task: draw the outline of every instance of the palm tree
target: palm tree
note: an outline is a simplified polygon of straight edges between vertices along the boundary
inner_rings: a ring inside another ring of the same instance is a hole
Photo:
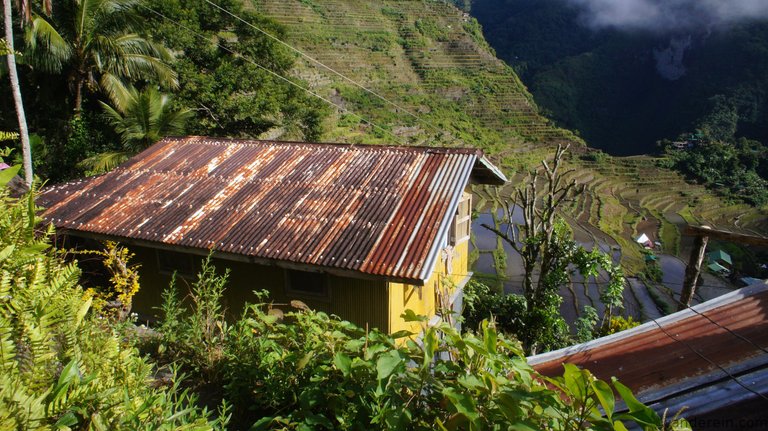
[[[110,170],[130,157],[160,140],[165,136],[183,133],[186,121],[193,115],[189,109],[171,110],[171,98],[167,95],[161,94],[155,87],[149,87],[140,92],[133,88],[127,88],[125,98],[119,101],[116,108],[100,102],[109,121],[121,138],[122,150],[98,154],[83,161],[79,164],[93,173],[100,173]]]
[[[42,16],[33,16],[26,37],[27,45],[32,64],[48,72],[58,73],[67,67],[69,80],[74,96],[74,109],[77,114],[82,108],[84,93],[101,91],[114,101],[126,97],[126,83],[152,79],[161,85],[175,88],[178,84],[175,72],[166,64],[172,57],[164,47],[141,36],[144,22],[137,12],[140,0],[69,0],[57,6],[58,19],[52,24]]]

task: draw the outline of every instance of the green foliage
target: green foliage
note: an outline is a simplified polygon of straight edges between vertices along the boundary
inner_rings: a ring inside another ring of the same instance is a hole
[[[164,292],[162,309],[165,318],[158,330],[164,335],[162,349],[165,359],[169,358],[196,377],[196,381],[201,385],[213,384],[219,376],[224,358],[225,338],[228,331],[222,300],[228,274],[217,275],[209,257],[204,260],[196,281],[192,284],[189,296],[192,313],[185,315],[183,306],[178,296],[175,275],[168,290]]]
[[[170,387],[152,387],[152,367],[131,347],[126,345],[122,336],[117,330],[90,313],[91,301],[78,285],[80,272],[76,264],[65,262],[59,254],[51,249],[47,240],[53,228],[35,231],[40,218],[36,217],[33,193],[18,199],[9,198],[4,186],[0,192],[0,429],[66,429],[131,430],[212,429],[225,423],[209,422],[207,412],[191,407],[196,399],[173,382]]]
[[[178,54],[172,66],[178,73],[180,88],[175,95],[178,104],[192,108],[194,115],[189,132],[200,135],[255,137],[270,130],[279,129],[284,137],[315,140],[321,135],[323,120],[328,112],[323,103],[265,70],[287,77],[296,57],[287,49],[247,23],[283,39],[286,31],[274,22],[246,8],[241,0],[217,2],[219,6],[242,18],[245,22],[236,19],[202,0],[187,1],[166,0],[161,2],[152,2],[151,7],[175,22],[170,22],[147,10],[143,11],[152,28],[153,35]]]
[[[467,283],[464,289],[463,327],[470,330],[476,330],[484,320],[493,319],[495,326],[500,332],[511,335],[522,333],[525,329],[523,318],[526,309],[524,296],[494,291],[486,284],[474,278]]]
[[[653,52],[670,47],[670,39],[678,35],[661,32],[630,32],[623,29],[596,30],[584,25],[578,9],[561,0],[473,0],[472,13],[482,24],[487,38],[500,57],[514,67],[533,93],[537,103],[562,125],[580,131],[588,143],[615,155],[643,154],[652,152],[654,141],[696,128],[707,128],[720,137],[744,136],[766,142],[768,138],[768,89],[763,78],[768,72],[768,24],[764,21],[754,21],[732,26],[710,35],[692,33],[691,47],[686,50],[682,64],[686,73],[676,81],[667,80],[658,73]]]
[[[420,18],[415,21],[415,27],[422,35],[434,40],[443,42],[448,40],[449,30],[440,25],[439,22],[429,18]]]
[[[69,131],[65,145],[60,151],[56,152],[60,163],[64,169],[76,167],[77,162],[83,159],[85,154],[92,148],[94,141],[98,139],[94,135],[99,133],[95,128],[91,127],[87,116],[80,116],[72,117],[69,122]],[[75,176],[76,172],[71,172],[63,175],[64,178]],[[43,152],[43,157],[47,158],[47,154]]]
[[[690,178],[700,182],[729,198],[741,200],[756,206],[761,206],[768,202],[768,151],[761,143],[743,138],[724,142],[711,140],[697,145],[690,149],[679,151],[669,151],[668,156],[673,160],[674,168]]]
[[[32,151],[35,155],[34,164],[36,174],[55,182],[66,180],[82,176],[85,169],[78,163],[84,159],[107,150],[113,146],[110,141],[114,139],[109,126],[101,116],[85,110],[78,116],[72,116],[65,121],[60,130],[50,132],[50,138],[40,135],[30,135]]]
[[[564,377],[550,380],[537,375],[526,363],[519,345],[498,333],[494,325],[486,321],[480,323],[477,335],[461,334],[448,325],[427,326],[424,318],[408,310],[403,317],[423,324],[419,342],[408,332],[388,336],[376,330],[365,330],[326,314],[312,311],[296,300],[285,311],[270,303],[248,304],[240,319],[232,325],[225,325],[218,302],[227,276],[216,274],[207,261],[193,290],[197,296],[188,311],[174,293],[166,292],[161,350],[165,360],[177,360],[190,375],[193,386],[213,397],[213,403],[225,398],[232,407],[234,427],[244,429],[349,429],[442,430],[479,429],[624,430],[623,421],[640,423],[647,429],[660,429],[662,420],[649,409],[636,401],[629,391],[618,382],[611,384],[594,379],[588,372],[568,366]],[[190,362],[188,358],[206,356],[196,351],[208,345],[216,346],[217,358],[209,363],[217,372],[211,373]],[[630,413],[617,414],[612,386],[630,407]],[[266,292],[256,293],[258,300],[265,300]]]
[[[604,163],[608,161],[609,155],[600,150],[591,151],[587,152],[580,156],[582,160],[595,162],[600,163]]]
[[[646,278],[657,283],[661,283],[663,280],[663,272],[659,263],[656,259],[650,258],[645,258],[645,268],[643,274]],[[651,254],[646,256],[655,256]]]
[[[143,35],[146,22],[138,16],[139,0],[72,0],[58,4],[52,17],[36,16],[26,35],[27,48],[32,64],[48,72],[61,73],[65,67],[73,83],[75,111],[79,112],[82,108],[84,93],[98,90],[112,100],[117,100],[127,83],[149,80],[171,87],[178,86],[176,74],[167,64],[171,57],[165,47],[154,43]]]
[[[595,338],[596,330],[599,322],[599,318],[596,308],[589,306],[585,306],[579,318],[578,317],[574,324],[576,330],[575,339],[578,343],[583,343],[591,340]]]

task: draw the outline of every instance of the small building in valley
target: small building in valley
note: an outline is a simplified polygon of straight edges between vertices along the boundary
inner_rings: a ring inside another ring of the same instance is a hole
[[[231,269],[226,305],[235,311],[254,298],[251,291],[267,289],[276,304],[298,298],[313,308],[331,313],[358,324],[392,332],[417,329],[400,317],[406,308],[435,319],[461,306],[463,284],[469,279],[468,250],[472,202],[469,184],[505,184],[505,176],[476,149],[326,144],[192,137],[164,139],[107,174],[57,185],[45,189],[37,202],[46,209],[42,216],[67,237],[118,241],[135,251],[140,267],[142,289],[134,300],[134,310],[151,313],[174,272],[187,279],[194,277],[202,258],[212,251],[216,267]]]
[[[731,256],[727,253],[721,250],[716,250],[707,254],[708,261],[713,264],[716,264],[727,269],[732,267],[733,263],[732,262]]]

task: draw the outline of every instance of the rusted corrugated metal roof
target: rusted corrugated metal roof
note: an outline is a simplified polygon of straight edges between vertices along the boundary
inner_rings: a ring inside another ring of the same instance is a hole
[[[600,379],[610,379],[613,375],[633,390],[640,399],[660,411],[668,407],[673,415],[683,405],[690,407],[684,416],[693,417],[707,414],[718,409],[733,410],[742,404],[756,399],[765,402],[758,394],[768,397],[768,285],[756,284],[626,331],[569,348],[530,357],[529,362],[540,373],[551,376],[562,375],[562,363],[572,363],[588,369]]]
[[[107,174],[47,188],[40,197],[39,204],[46,208],[44,219],[63,229],[228,253],[266,260],[341,269],[412,282],[423,282],[428,277],[461,195],[470,180],[485,183],[503,183],[506,179],[475,149],[451,149],[419,147],[364,146],[188,137],[166,138]]]

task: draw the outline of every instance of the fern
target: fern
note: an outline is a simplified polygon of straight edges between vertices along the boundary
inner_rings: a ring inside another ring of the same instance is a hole
[[[110,430],[133,429],[212,429],[223,424],[209,421],[207,412],[193,407],[195,400],[175,386],[168,388],[151,387],[152,368],[134,349],[121,341],[121,336],[108,320],[99,320],[90,312],[92,300],[79,285],[80,271],[75,262],[64,262],[62,255],[51,248],[47,240],[53,228],[36,229],[39,220],[33,194],[20,199],[10,198],[4,188],[0,187],[0,430],[31,429],[99,429]],[[138,287],[137,280],[130,279],[119,288],[130,296]],[[118,260],[127,257],[127,251],[114,255]]]

